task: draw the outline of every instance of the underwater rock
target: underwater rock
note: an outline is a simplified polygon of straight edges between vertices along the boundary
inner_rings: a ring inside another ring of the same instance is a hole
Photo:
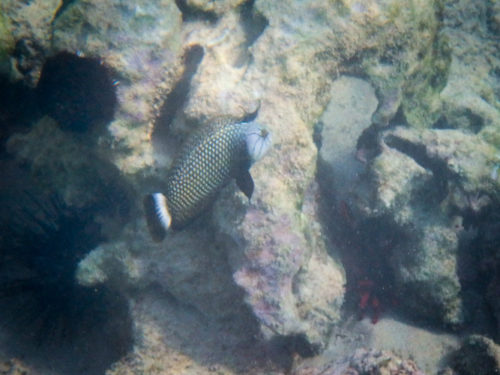
[[[0,359],[0,375],[28,375],[35,374],[35,371],[34,371],[23,363],[23,362],[18,359],[14,359],[6,360]]]
[[[492,340],[486,337],[478,335],[473,335],[466,338],[462,346],[453,356],[452,360],[454,369],[461,375],[492,375],[500,373],[500,346],[498,345]]]
[[[113,216],[112,225],[121,225],[128,217],[130,205],[128,198],[130,189],[122,178],[114,165],[95,154],[91,146],[82,141],[82,136],[66,132],[60,129],[59,125],[49,117],[44,117],[32,126],[29,132],[24,134],[18,133],[11,136],[7,143],[7,152],[20,164],[25,164],[31,175],[35,177],[40,189],[57,192],[68,206],[83,209],[93,208],[99,210],[106,217],[105,221],[110,221]]]
[[[440,129],[416,131],[402,127],[398,127],[394,130],[385,134],[384,138],[386,144],[408,155],[421,165],[430,170],[442,172],[441,177],[446,180],[451,179],[449,188],[444,193],[453,193],[460,188],[469,195],[480,194],[488,195],[498,201],[500,181],[494,177],[493,172],[499,161],[498,149],[479,135],[472,134],[466,131],[450,129]],[[454,198],[450,197],[453,205],[464,209],[458,197]],[[474,208],[474,202],[469,202],[472,206]]]
[[[257,120],[270,127],[276,147],[252,170],[256,188],[250,205],[230,186],[221,195],[211,216],[211,228],[216,234],[216,241],[226,255],[235,281],[245,291],[245,300],[256,315],[266,338],[303,334],[312,347],[320,348],[324,345],[330,326],[339,320],[345,281],[343,268],[333,256],[337,251],[326,242],[319,223],[317,195],[313,181],[316,170],[317,151],[312,141],[313,127],[330,99],[330,88],[339,71],[359,73],[359,65],[351,64],[368,56],[365,52],[377,50],[381,56],[388,46],[426,50],[433,37],[431,31],[423,36],[412,32],[420,21],[424,28],[435,20],[433,7],[429,3],[413,2],[407,7],[401,7],[395,2],[376,4],[372,2],[340,3],[332,7],[329,1],[283,2],[256,1],[250,13],[260,15],[259,33],[251,32],[253,21],[245,21],[235,12],[224,13],[215,25],[194,19],[184,25],[185,45],[199,45],[206,51],[189,84],[189,94],[173,122],[171,136],[191,131],[177,128],[184,118],[188,127],[209,122],[222,115],[239,119],[258,110]],[[144,143],[150,136],[145,117],[139,127],[121,126],[119,118],[111,124],[112,144],[125,145],[132,149],[131,153],[143,158],[134,158],[118,150],[117,165],[124,172],[139,171],[150,173],[149,145]],[[126,51],[115,50],[99,23],[94,33],[78,25],[76,35],[94,35],[92,44],[78,46],[85,54],[99,54],[108,65],[131,76],[134,69],[142,73],[149,64],[131,64]],[[72,14],[81,13],[93,24],[112,18],[99,14],[89,17],[95,10],[86,1],[69,5],[55,23],[55,48],[70,45],[62,41],[62,35],[70,35]],[[198,288],[190,298],[188,287],[181,293],[175,276],[162,283],[168,291],[205,310]],[[117,247],[126,247],[111,257],[133,253],[140,264],[147,264],[143,258],[149,257],[154,247],[138,240],[137,250],[130,251],[128,241],[119,241]],[[144,113],[124,97],[122,111],[134,113]],[[107,269],[105,265],[111,262],[102,262],[102,275],[117,274],[120,267]],[[133,282],[149,284],[154,279],[140,276]],[[125,55],[121,67],[113,56],[115,52]],[[96,6],[103,15],[114,5]],[[166,244],[161,250],[181,255]],[[137,12],[120,9],[117,14],[130,13],[138,16]],[[181,234],[175,247],[184,248]],[[158,78],[155,72],[146,76],[155,82]],[[165,171],[159,171],[154,174],[160,180]],[[200,245],[186,242],[185,248]],[[144,229],[139,225],[132,233]],[[397,20],[397,25],[387,20]]]
[[[389,351],[383,351],[361,348],[363,349],[356,349],[353,354],[344,359],[337,362],[322,364],[322,360],[316,360],[319,364],[306,363],[301,365],[291,373],[294,375],[383,375],[387,374],[396,375],[425,375],[411,359],[403,359]]]
[[[327,246],[318,221],[315,189],[307,189],[313,183],[316,161],[316,149],[312,140],[312,123],[314,117],[308,108],[304,116],[312,122],[306,123],[296,109],[298,102],[313,101],[324,80],[291,87],[287,83],[269,79],[268,69],[281,70],[280,63],[268,58],[268,53],[280,42],[272,37],[261,43],[262,34],[253,44],[254,63],[247,57],[248,39],[237,15],[231,12],[210,28],[202,22],[192,21],[186,25],[187,44],[203,46],[205,53],[191,81],[186,105],[178,114],[178,118],[196,119],[199,126],[222,115],[239,119],[259,108],[257,120],[269,128],[281,151],[276,152],[274,148],[250,170],[256,185],[251,205],[230,185],[223,191],[214,208],[185,232],[174,233],[161,245],[153,244],[149,237],[142,217],[125,229],[121,237],[90,254],[81,266],[81,283],[121,279],[124,288],[134,285],[148,289],[159,284],[166,293],[212,317],[225,317],[239,314],[245,300],[256,315],[266,338],[303,334],[312,346],[319,349],[326,340],[331,325],[339,320],[345,279],[341,265],[327,254]],[[280,94],[285,91],[296,93],[291,98]],[[157,177],[160,182],[166,171],[157,171]],[[261,280],[261,289],[251,283],[256,280]],[[313,104],[314,111],[320,113],[320,105]]]
[[[250,113],[254,113],[259,107],[259,102],[262,95],[252,82],[253,78],[247,77],[250,62],[248,55],[245,30],[238,14],[229,11],[213,28],[200,27],[200,22],[193,22],[186,25],[188,38],[185,43],[201,46],[205,52],[203,57],[191,82],[189,94],[183,112],[187,119],[194,119],[198,122],[206,123],[222,115],[232,118],[242,118]]]
[[[108,127],[110,134],[102,139],[100,143],[102,152],[106,152],[122,172],[129,174],[136,172],[140,169],[151,167],[154,161],[150,139],[161,96],[172,87],[174,78],[177,73],[181,51],[180,38],[181,15],[173,0],[165,0],[127,3],[117,0],[103,2],[94,0],[82,0],[68,3],[54,21],[52,46],[53,52],[66,51],[93,58],[100,58],[106,66],[113,70],[116,77],[118,104],[117,112],[114,120]]]
[[[9,20],[4,13],[2,8],[2,12],[0,16],[0,74],[8,76],[11,68],[10,55],[14,47],[14,40],[11,33],[10,21]]]
[[[390,47],[375,54],[369,54],[367,58],[362,61],[363,71],[376,89],[379,105],[371,120],[379,127],[385,127],[394,119],[403,120],[411,126],[419,127],[430,127],[438,120],[441,114],[442,104],[439,95],[446,83],[451,59],[446,37],[439,33],[440,22],[433,3],[429,2],[420,9],[421,13],[417,19],[407,21],[407,29],[396,43],[401,43],[401,40],[408,39],[408,43],[414,44],[414,48],[407,48],[402,45],[397,45],[394,49]],[[415,28],[421,29],[425,32],[415,32]],[[421,7],[413,4],[407,10],[414,6]]]
[[[297,67],[308,65],[312,67],[306,78],[310,80],[320,80],[327,76],[337,76],[341,73],[367,77],[376,90],[380,106],[374,117],[376,123],[385,126],[396,114],[401,104],[410,111],[418,112],[421,117],[414,121],[419,124],[425,121],[432,123],[438,109],[434,104],[446,74],[447,56],[441,56],[441,44],[438,40],[439,19],[434,1],[428,0],[406,2],[403,7],[399,1],[374,2],[370,1],[338,1],[334,6],[324,1],[309,1],[297,2],[292,0],[283,2],[256,1],[256,7],[269,21],[271,26],[279,26],[275,30],[287,30],[279,36],[281,43],[276,49],[275,54],[286,56],[282,63],[287,65],[282,78],[293,84],[299,84],[300,76],[296,71]],[[437,88],[430,90],[428,83],[434,79]],[[318,100],[329,99],[326,95]]]
[[[439,95],[442,102],[443,116],[441,127],[466,129],[481,136],[496,147],[500,148],[500,109],[498,105],[500,98],[500,85],[498,77],[500,66],[500,55],[498,51],[498,33],[495,29],[494,19],[498,17],[498,3],[485,1],[473,3],[464,0],[454,1],[443,5],[443,28],[441,32],[448,41],[451,51],[451,62],[445,87]]]
[[[131,288],[141,288],[145,290],[159,287],[165,295],[173,297],[181,303],[193,307],[203,315],[213,318],[225,318],[239,314],[244,307],[240,290],[234,285],[224,250],[215,240],[213,234],[208,230],[189,228],[182,232],[170,234],[163,247],[152,242],[146,227],[139,228],[127,227],[123,232],[120,240],[102,244],[80,263],[77,275],[78,281],[84,285],[98,285],[105,282],[125,291]]]
[[[381,153],[370,162],[372,191],[368,192],[358,189],[358,202],[366,201],[358,206],[358,211],[373,217],[388,218],[402,233],[393,245],[390,261],[401,294],[406,297],[399,302],[415,315],[454,326],[464,322],[465,315],[458,272],[458,245],[467,246],[467,240],[462,223],[462,217],[485,208],[494,200],[498,200],[499,182],[491,178],[491,172],[496,164],[496,149],[476,135],[456,130],[428,130],[418,131],[407,128],[400,127],[383,133],[381,143]],[[375,202],[369,202],[371,196],[375,196]]]
[[[189,8],[195,11],[213,13],[216,15],[222,15],[227,12],[243,4],[245,0],[222,0],[217,1],[205,0],[180,0],[179,2],[184,4]]]
[[[106,373],[110,375],[138,375],[142,374],[159,375],[207,375],[214,374],[229,375],[246,374],[251,375],[270,374],[281,375],[285,373],[272,363],[266,347],[261,345],[254,335],[258,334],[254,329],[254,324],[250,314],[239,315],[236,319],[210,320],[186,305],[174,303],[168,299],[160,298],[157,291],[153,290],[135,296],[131,302],[131,312],[136,323],[135,330],[136,338],[133,351],[112,366]]]
[[[264,197],[257,198],[257,202],[246,208],[246,203],[240,196],[224,197],[217,204],[214,218],[219,226],[219,237],[229,252],[229,259],[235,281],[245,292],[245,300],[257,318],[264,337],[268,339],[281,336],[303,335],[309,348],[314,353],[323,349],[332,325],[340,320],[340,308],[343,302],[345,276],[340,264],[328,254],[325,239],[317,217],[317,187],[314,183],[305,193],[302,211],[294,218],[281,207],[264,202]],[[282,188],[275,180],[275,185],[267,188],[279,194]]]
[[[420,12],[420,4],[412,4],[411,11],[394,3],[381,5],[365,2],[354,5],[343,3],[333,7],[327,2],[274,2],[256,1],[253,9],[268,20],[268,25],[250,47],[251,60],[241,59],[239,51],[245,46],[244,30],[229,26],[229,17],[220,21],[206,37],[207,31],[199,27],[190,34],[190,42],[206,46],[206,53],[192,82],[192,90],[185,111],[188,118],[213,118],[219,113],[229,113],[233,116],[241,116],[242,111],[248,113],[248,103],[260,103],[258,120],[268,124],[275,138],[278,152],[271,152],[255,169],[256,197],[249,208],[244,207],[239,197],[228,202],[222,199],[218,202],[215,219],[223,239],[226,235],[236,282],[247,292],[246,300],[259,317],[267,337],[304,332],[311,342],[321,343],[318,325],[308,318],[303,319],[292,310],[294,298],[299,298],[288,285],[298,269],[309,270],[303,264],[314,252],[303,238],[303,221],[318,225],[317,212],[313,211],[312,217],[301,219],[300,209],[303,205],[305,188],[310,185],[316,157],[311,141],[312,126],[330,99],[330,88],[337,72],[356,68],[349,61],[365,58],[363,51],[380,47],[381,54],[387,45],[410,45],[425,49],[433,38],[426,35],[421,43],[411,31],[417,22],[434,22],[434,10],[430,2]],[[341,287],[331,287],[337,292],[324,299],[332,301],[329,310],[332,317],[338,315],[332,307],[340,303]],[[323,271],[332,275],[332,280],[341,281],[341,267],[334,262]],[[404,13],[403,21],[393,28],[387,18],[394,10],[399,15]],[[244,255],[236,250],[241,243],[245,246]],[[277,233],[274,239],[266,239],[270,231]],[[259,292],[255,285],[262,285],[266,293]],[[401,35],[400,28],[409,31]],[[297,254],[292,260],[287,254]]]
[[[301,84],[279,79],[288,69],[280,55],[282,33],[279,28],[263,28],[263,33],[254,40],[249,50],[247,34],[235,14],[227,14],[212,28],[208,29],[195,22],[189,26],[189,43],[204,46],[205,55],[192,79],[190,94],[183,113],[187,118],[209,121],[222,113],[238,119],[258,109],[256,120],[266,125],[271,131],[275,144],[270,151],[251,171],[255,184],[255,191],[250,204],[229,186],[216,202],[212,216],[217,239],[223,246],[237,285],[245,290],[245,300],[259,320],[265,339],[303,334],[309,344],[316,349],[323,346],[330,326],[339,320],[345,281],[342,266],[327,253],[327,245],[320,227],[317,212],[317,193],[313,183],[316,161],[316,149],[312,140],[312,129],[323,104],[316,101],[330,81],[322,79],[307,80],[308,74],[316,74],[310,66],[296,66],[295,71],[300,76]],[[294,54],[284,59],[301,58]]]
[[[377,106],[377,100],[373,89],[370,84],[358,78],[342,76],[334,81],[331,90],[331,99],[317,126],[321,144],[318,161],[318,172],[321,176],[320,183],[324,185],[324,190],[329,192],[330,197],[338,201],[347,199],[348,192],[354,185],[360,174],[365,168],[362,162],[356,158],[356,150],[358,141],[363,131],[371,125],[371,116]]]
[[[378,144],[378,129],[372,134],[381,154],[366,163],[368,181],[350,179],[357,220],[379,220],[401,237],[386,254],[403,296],[401,304],[421,317],[453,325],[464,321],[457,267],[457,253],[464,230],[457,224],[469,211],[483,212],[498,198],[498,114],[494,104],[495,88],[488,84],[481,66],[481,87],[466,91],[467,80],[457,83],[469,60],[468,55],[456,47],[456,41],[477,38],[475,28],[465,30],[475,36],[440,34],[442,7],[433,0],[341,1],[320,0],[248,1],[159,0],[146,2],[81,0],[42,2],[9,1],[4,4],[18,49],[17,66],[28,81],[34,82],[44,59],[63,51],[100,61],[112,71],[118,97],[116,116],[96,144],[89,146],[86,132],[80,138],[60,131],[54,123],[44,119],[26,134],[17,134],[9,141],[9,151],[35,175],[43,187],[53,186],[70,206],[81,207],[130,205],[133,215],[126,225],[119,215],[101,220],[111,236],[80,262],[77,274],[79,284],[96,287],[103,283],[128,296],[135,326],[134,351],[117,363],[114,373],[162,373],[203,372],[250,373],[227,361],[247,363],[265,356],[260,352],[247,356],[263,336],[268,342],[300,343],[288,354],[309,356],[326,347],[332,327],[340,321],[346,279],[336,246],[327,241],[318,208],[326,205],[315,183],[318,153],[313,141],[314,126],[327,107],[349,95],[331,91],[351,74],[364,79],[347,78],[352,86],[362,85],[368,105],[344,113],[346,124],[363,111],[348,137],[343,135],[321,150],[326,161],[338,146],[346,146],[337,160],[345,161],[348,153],[356,171],[360,170],[352,158],[356,139],[369,124],[369,115],[379,129],[398,119],[414,127],[466,127],[478,136],[450,130],[415,131],[399,128],[386,133]],[[160,106],[184,73],[190,73],[164,136],[175,146],[192,130],[219,117],[245,118],[250,114],[271,129],[275,146],[252,170],[256,190],[250,202],[230,184],[221,193],[213,208],[182,232],[173,233],[163,244],[154,244],[149,237],[141,211],[137,207],[144,194],[161,185],[169,165],[153,147],[152,134]],[[226,345],[225,323],[240,319],[245,327]],[[130,196],[114,193],[126,185],[119,172],[137,189]],[[198,51],[195,64],[182,63],[183,51]],[[206,322],[223,321],[201,337]],[[446,3],[445,22],[452,20],[450,7],[461,1]],[[196,14],[183,24],[184,6]],[[495,57],[487,74],[496,80]],[[480,56],[481,44],[474,43],[470,53]],[[380,105],[374,114],[375,101],[370,87],[374,87]],[[214,358],[210,350],[217,345],[219,355]],[[494,11],[488,27],[496,27]],[[444,107],[445,121],[436,123]],[[486,50],[494,49],[490,34]],[[475,58],[467,68],[471,78]],[[108,190],[106,186],[116,180],[118,186]],[[346,185],[344,194],[351,194],[351,186]],[[103,200],[103,192],[115,201]],[[331,162],[332,173],[340,166]],[[225,351],[243,347],[239,352]]]
[[[416,318],[421,317],[442,322],[448,325],[455,326],[465,323],[464,308],[460,293],[461,289],[458,274],[457,256],[458,246],[458,237],[455,229],[450,225],[440,225],[436,223],[425,226],[422,222],[416,222],[415,226],[419,229],[414,229],[403,244],[394,247],[392,261],[395,272],[396,281],[399,286],[399,294],[405,296],[401,304],[407,308],[410,314]],[[421,221],[429,220],[422,217]]]
[[[409,1],[403,7],[399,1],[374,2],[370,1],[339,1],[333,5],[326,1],[296,1],[291,0],[282,2],[256,1],[256,8],[267,18],[279,41],[271,51],[274,56],[280,56],[284,68],[279,79],[285,80],[291,85],[299,85],[312,86],[302,80],[316,81],[325,80],[325,76],[336,76],[340,73],[358,75],[367,75],[376,89],[381,104],[393,101],[394,91],[402,90],[404,97],[406,89],[416,90],[415,85],[407,81],[422,82],[422,76],[414,76],[429,65],[428,71],[433,69],[432,47],[436,37],[438,22],[434,1],[430,0]],[[399,106],[390,106],[394,109],[383,114],[385,124],[395,114]],[[322,100],[328,100],[328,94],[316,99],[320,104],[327,104]],[[307,75],[302,75],[300,67],[308,66]],[[416,101],[411,104],[415,107],[423,105]],[[425,90],[425,85],[421,82],[418,89]],[[301,112],[309,112],[306,108],[300,107]],[[311,104],[304,101],[303,107]],[[314,83],[321,86],[320,82]]]
[[[35,86],[39,78],[40,72],[45,58],[50,50],[51,40],[51,31],[52,23],[59,9],[63,5],[63,0],[38,0],[25,2],[14,0],[2,1],[1,10],[0,25],[4,25],[0,28],[2,35],[6,31],[10,32],[11,36],[9,38],[15,46],[11,56],[13,63],[9,72],[12,79],[23,79],[29,86]],[[0,49],[4,48],[3,41]]]
[[[429,330],[427,326],[416,324],[408,320],[403,321],[398,318],[384,317],[375,325],[365,320],[357,323],[353,328],[349,327],[352,331],[361,333],[365,338],[366,342],[356,347],[367,347],[382,350],[388,350],[398,354],[401,358],[411,358],[418,366],[423,371],[429,374],[437,374],[447,363],[446,359],[454,351],[460,347],[460,339],[452,333],[446,333],[441,330]],[[334,345],[333,339],[330,347]]]

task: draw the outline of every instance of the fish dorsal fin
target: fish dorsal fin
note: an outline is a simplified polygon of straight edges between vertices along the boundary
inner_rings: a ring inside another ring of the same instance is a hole
[[[254,190],[254,183],[250,173],[249,170],[245,169],[240,171],[236,177],[236,181],[237,185],[239,188],[247,197],[250,200]]]

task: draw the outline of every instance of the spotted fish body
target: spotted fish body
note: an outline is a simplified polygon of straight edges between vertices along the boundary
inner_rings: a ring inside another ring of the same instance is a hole
[[[179,229],[188,224],[213,202],[217,193],[234,177],[240,189],[250,198],[253,192],[253,181],[250,175],[249,170],[252,164],[263,156],[270,146],[270,134],[257,122],[234,123],[226,122],[219,122],[208,127],[192,137],[183,148],[175,162],[168,176],[166,189],[164,193],[156,193],[146,196],[144,203],[148,225],[153,238],[157,241],[161,241],[165,236],[169,228]]]

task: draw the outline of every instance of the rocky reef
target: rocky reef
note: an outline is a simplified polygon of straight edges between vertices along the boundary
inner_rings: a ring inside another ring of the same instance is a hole
[[[491,340],[483,336],[477,335],[473,335],[466,338],[461,348],[453,354],[453,367],[459,374],[493,374],[500,370],[500,347]]]
[[[369,182],[375,189],[368,193],[362,192],[364,199],[359,195],[359,210],[366,214],[385,219],[400,233],[393,246],[390,261],[401,294],[412,296],[401,301],[414,313],[452,325],[463,323],[464,316],[459,275],[460,246],[471,246],[470,242],[472,234],[464,226],[464,217],[479,212],[498,199],[498,182],[492,179],[490,175],[496,164],[496,148],[474,135],[451,129],[432,129],[420,131],[401,127],[383,133],[380,143],[381,153],[372,161]]]
[[[45,193],[57,193],[68,207],[91,213],[103,239],[79,261],[74,276],[77,283],[91,289],[104,285],[126,299],[133,330],[133,349],[108,369],[107,374],[273,373],[318,374],[355,374],[376,373],[421,374],[416,365],[437,374],[439,360],[414,364],[389,353],[392,339],[374,340],[377,332],[355,320],[370,315],[372,323],[401,321],[450,332],[475,332],[498,340],[500,313],[497,295],[499,283],[500,131],[498,30],[500,9],[495,2],[412,0],[403,3],[395,0],[287,1],[249,0],[245,1],[159,0],[144,2],[77,0],[73,1],[4,1],[0,6],[0,71],[7,85],[21,84],[38,95],[30,111],[35,120],[20,130],[12,116],[0,118],[9,130],[2,134],[2,161],[23,169]],[[140,204],[145,194],[161,190],[175,154],[192,132],[223,117],[241,121],[255,119],[271,130],[274,146],[251,170],[256,189],[250,201],[231,183],[222,190],[213,205],[186,229],[170,233],[162,244],[151,241]],[[456,341],[439,341],[444,359],[456,346]],[[69,87],[81,95],[68,95],[56,86]],[[415,346],[404,355],[422,358]],[[84,85],[85,77],[99,82]],[[371,349],[353,351],[369,344]]]
[[[379,351],[360,348],[355,351],[348,359],[342,362],[324,364],[319,366],[303,365],[292,374],[297,375],[317,375],[321,374],[336,375],[367,375],[371,374],[376,375],[388,374],[401,375],[425,375],[418,368],[414,362],[410,360],[403,360],[390,351]]]

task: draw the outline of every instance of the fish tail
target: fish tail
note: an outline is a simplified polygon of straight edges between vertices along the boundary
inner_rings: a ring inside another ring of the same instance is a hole
[[[159,242],[164,239],[171,224],[171,217],[168,209],[167,200],[164,194],[160,193],[152,193],[154,194],[149,194],[145,197],[143,202],[148,228],[154,241]]]

